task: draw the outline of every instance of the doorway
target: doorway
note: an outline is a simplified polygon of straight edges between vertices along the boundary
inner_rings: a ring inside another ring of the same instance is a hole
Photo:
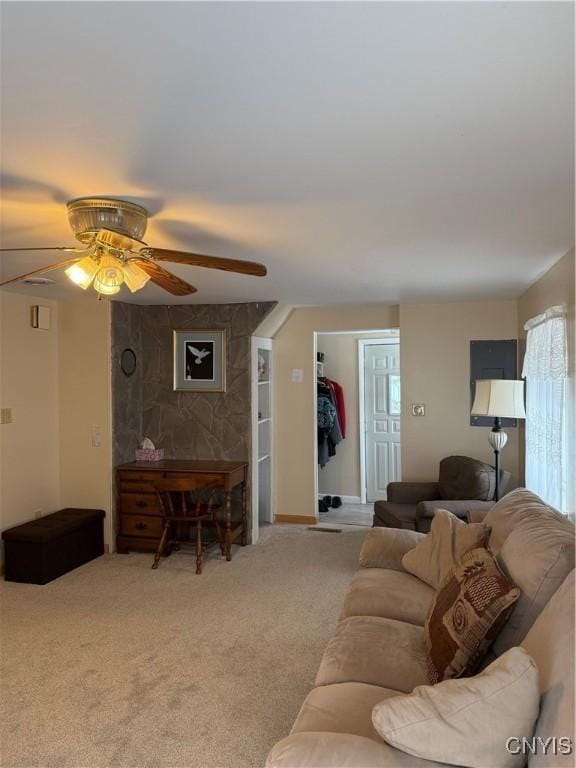
[[[372,526],[374,499],[385,498],[386,478],[398,479],[400,470],[400,416],[396,415],[400,400],[399,333],[397,329],[387,330],[315,332],[315,349],[316,371],[314,411],[317,421],[317,441],[315,449],[315,468],[317,499],[317,517],[320,524]],[[341,422],[332,430],[333,410]]]

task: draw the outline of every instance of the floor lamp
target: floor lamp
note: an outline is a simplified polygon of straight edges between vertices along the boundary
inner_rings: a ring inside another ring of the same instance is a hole
[[[487,438],[494,451],[495,459],[495,500],[499,501],[500,471],[500,453],[506,444],[508,437],[501,427],[501,418],[526,418],[524,406],[524,382],[520,380],[477,380],[474,401],[471,411],[472,415],[494,417],[494,425]]]

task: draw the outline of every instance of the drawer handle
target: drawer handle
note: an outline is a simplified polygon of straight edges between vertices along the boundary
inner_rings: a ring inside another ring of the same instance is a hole
[[[142,500],[138,500],[136,503],[136,506],[140,508],[144,508],[148,506],[148,504],[146,501]]]
[[[135,528],[138,530],[144,530],[147,528],[147,524],[146,524],[142,522],[138,522],[137,524],[136,522]]]

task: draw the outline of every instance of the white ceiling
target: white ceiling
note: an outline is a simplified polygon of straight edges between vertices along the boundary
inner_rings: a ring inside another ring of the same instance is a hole
[[[194,303],[276,299],[295,304],[387,302],[517,296],[573,245],[574,8],[571,2],[199,3],[4,3],[3,8],[2,71],[3,247],[73,244],[63,203],[72,196],[104,194],[140,201],[154,214],[145,240],[151,244],[261,261],[269,267],[269,278],[250,278],[174,265],[173,271],[199,287]],[[1,255],[4,278],[58,259],[42,253]],[[118,298],[145,303],[177,303],[154,285],[133,296],[123,293]],[[58,271],[57,285],[43,290],[47,298],[79,294]]]

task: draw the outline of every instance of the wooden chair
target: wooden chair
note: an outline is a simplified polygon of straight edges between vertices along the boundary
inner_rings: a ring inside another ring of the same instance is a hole
[[[215,502],[216,493],[222,489],[217,482],[211,482],[191,476],[184,478],[168,478],[156,481],[155,486],[163,519],[163,529],[152,567],[157,570],[161,558],[171,548],[178,550],[182,545],[190,542],[189,534],[192,525],[195,530],[196,574],[201,574],[203,549],[202,540],[202,523],[208,523],[216,528],[217,541],[220,546],[221,554],[225,554],[223,530],[216,514],[219,507]]]

